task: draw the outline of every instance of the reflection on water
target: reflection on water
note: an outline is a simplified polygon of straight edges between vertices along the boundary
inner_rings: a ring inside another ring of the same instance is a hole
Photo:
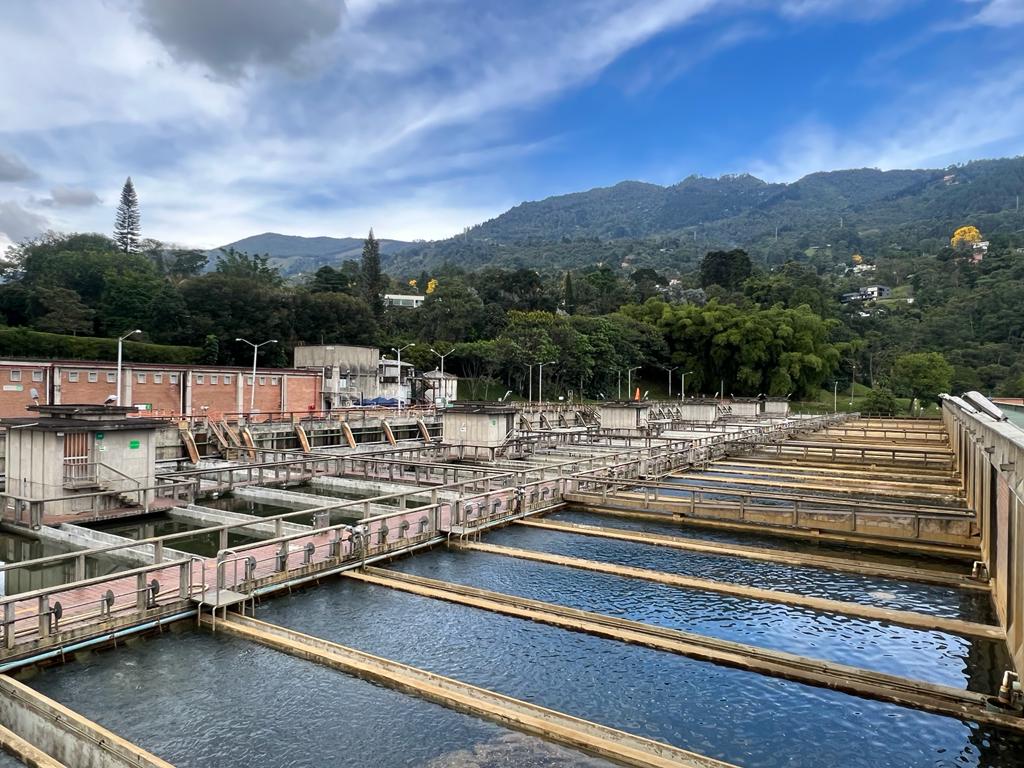
[[[33,687],[151,751],[179,768],[392,768],[429,765],[492,768],[610,765],[527,736],[512,734],[497,725],[244,641],[191,629],[185,633],[151,637],[135,647],[96,655],[64,667],[47,669],[30,682]]]
[[[3,594],[11,595],[63,584],[73,580],[75,573],[74,561],[70,559],[62,562],[13,569],[5,573]],[[8,531],[1,531],[0,536],[0,560],[4,563],[16,563],[73,552],[77,549],[52,542],[39,540]],[[85,561],[86,578],[110,574],[131,567],[104,557],[87,557]]]
[[[86,526],[92,529],[136,540],[200,530],[207,526],[175,519],[166,514],[162,513],[141,518],[131,518],[93,523]],[[219,549],[219,532],[213,531],[174,539],[165,543],[167,547],[206,557],[215,557]],[[230,531],[228,537],[228,546],[232,547],[250,543],[260,539],[246,534]]]
[[[240,498],[230,495],[225,495],[215,499],[209,499],[198,502],[203,506],[226,511],[252,515],[260,517],[270,517],[296,511],[295,508],[271,503]],[[361,511],[355,508],[349,510],[341,510],[331,513],[330,520],[332,524],[353,522],[361,517]],[[300,512],[286,519],[288,522],[304,525],[312,525],[312,514]],[[326,506],[332,502],[331,498],[325,497],[322,502]]]

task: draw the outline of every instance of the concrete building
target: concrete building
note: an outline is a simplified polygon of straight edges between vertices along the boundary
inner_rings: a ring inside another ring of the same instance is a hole
[[[379,376],[378,397],[398,401],[401,405],[406,405],[412,402],[412,385],[415,372],[413,365],[403,361],[400,366],[397,359],[381,357],[379,361]]]
[[[323,382],[320,409],[328,411],[334,408],[360,403],[380,396],[380,354],[377,347],[345,345],[308,345],[295,347],[293,361],[296,368],[319,371]]]
[[[217,418],[229,413],[247,412],[252,398],[255,412],[266,414],[316,409],[320,402],[320,374],[307,370],[258,368],[254,382],[250,367],[126,363],[122,366],[121,385],[121,404],[159,416],[209,416]],[[0,360],[0,418],[22,416],[29,406],[71,403],[102,404],[117,391],[116,363],[107,361],[44,361]]]
[[[740,418],[757,418],[761,410],[761,400],[756,397],[733,397],[725,403],[730,416]]]
[[[714,423],[718,415],[718,408],[719,404],[717,400],[708,398],[692,398],[681,402],[679,406],[682,421],[706,424]]]
[[[480,403],[461,403],[446,409],[443,424],[443,442],[447,444],[490,449],[494,449],[504,445],[515,437],[516,417],[516,408],[510,406]]]
[[[764,415],[771,417],[788,417],[790,412],[790,403],[788,398],[780,397],[768,397],[764,399],[762,406]]]
[[[88,404],[37,405],[31,409],[37,416],[1,420],[6,432],[6,482],[4,497],[4,517],[28,524],[38,524],[62,516],[84,516],[92,519],[117,509],[135,507],[139,512],[154,500],[156,445],[156,429],[165,426],[164,421],[140,416],[134,408]]]

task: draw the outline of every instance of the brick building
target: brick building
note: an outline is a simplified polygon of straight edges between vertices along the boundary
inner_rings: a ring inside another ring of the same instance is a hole
[[[220,417],[225,414],[248,411],[252,390],[255,385],[254,411],[263,414],[313,410],[321,406],[322,371],[290,369],[257,369],[254,384],[251,369],[222,366],[178,365],[129,363],[122,366],[121,402],[161,416],[191,415]],[[100,404],[116,392],[116,363],[105,361],[52,361],[0,360],[0,418],[22,417],[31,404],[93,403]]]

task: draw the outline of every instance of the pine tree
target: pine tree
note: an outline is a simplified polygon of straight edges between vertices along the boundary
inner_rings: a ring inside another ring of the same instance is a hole
[[[140,239],[140,219],[138,199],[131,177],[128,177],[123,187],[115,219],[114,238],[120,250],[127,254],[137,252]]]
[[[566,313],[571,315],[575,313],[576,309],[576,300],[571,278],[571,273],[567,272],[565,276],[564,283],[563,305]]]
[[[381,269],[379,243],[375,238],[372,228],[367,238],[364,242],[360,267],[359,286],[361,296],[371,308],[375,317],[380,318],[384,309],[383,294],[386,287],[386,281]]]

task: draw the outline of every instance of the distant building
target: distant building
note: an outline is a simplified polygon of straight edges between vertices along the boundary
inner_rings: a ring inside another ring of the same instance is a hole
[[[392,307],[419,308],[425,302],[425,296],[421,295],[389,294],[385,294],[383,298],[385,306]]]
[[[447,404],[457,400],[458,377],[448,372],[444,372],[443,379],[439,369],[421,374],[428,387],[425,394],[428,399],[436,404]]]
[[[888,298],[892,296],[892,288],[882,285],[871,285],[862,288],[855,292],[843,294],[841,298],[842,303],[849,303],[859,301],[869,301]]]

